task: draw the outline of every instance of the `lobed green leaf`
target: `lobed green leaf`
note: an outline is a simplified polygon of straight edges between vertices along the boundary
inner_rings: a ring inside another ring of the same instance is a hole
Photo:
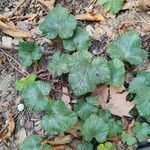
[[[107,60],[104,59],[100,57],[95,57],[90,53],[86,51],[79,51],[81,52],[77,52],[70,56],[70,67],[69,82],[73,91],[75,95],[79,96],[88,93],[86,92],[91,92],[95,89],[97,84],[105,83],[109,81],[110,77],[110,71],[107,65]]]
[[[32,136],[27,137],[23,142],[20,147],[20,150],[52,150],[50,146],[47,144],[42,144],[42,138],[40,136],[36,135],[32,135]]]
[[[123,1],[125,0],[98,0],[99,3],[105,7],[107,11],[109,11],[114,14],[118,13],[121,9],[123,5]]]
[[[136,64],[135,65],[143,63],[147,58],[147,54],[142,48],[141,50],[142,45],[142,41],[137,32],[133,31],[129,31],[124,33],[115,40],[108,45],[108,53],[109,53],[111,58],[113,59],[116,58],[127,61],[132,64]]]
[[[35,42],[20,42],[19,44],[19,48],[18,55],[21,62],[24,66],[29,66],[31,65],[33,60],[35,61],[40,59],[42,56],[42,51],[41,49],[38,45],[37,46]]]
[[[87,118],[83,124],[81,131],[83,136],[86,141],[90,141],[94,138],[97,138],[95,139],[99,142],[103,142],[105,141],[108,134],[108,130],[109,131],[107,123],[105,123],[102,119],[97,116],[97,115],[94,114],[92,115],[88,118]]]
[[[88,49],[90,46],[90,41],[88,33],[86,30],[80,27],[78,27],[75,32],[73,36],[74,37],[72,37],[68,39],[63,40],[63,44],[66,51],[72,51],[77,50],[81,51],[88,50]]]
[[[41,23],[39,27],[43,34],[45,36],[49,39],[54,39],[58,36],[63,39],[66,39],[71,37],[72,35],[73,37],[73,33],[76,27],[77,23],[75,16],[71,15],[67,9],[59,5],[58,5],[48,13],[48,14],[45,18],[45,20]]]
[[[22,97],[26,103],[28,107],[34,111],[39,111],[44,110],[47,106],[49,100],[48,97],[49,93],[51,89],[51,86],[49,84],[42,81],[36,81],[30,85],[25,89],[22,92]]]
[[[66,107],[63,101],[59,100],[57,100],[53,101],[55,100],[49,102],[46,109],[45,110],[48,114],[42,118],[42,125],[43,127],[48,133],[56,135],[55,134],[61,133],[66,131],[72,127],[77,123],[77,117],[75,113],[76,112],[74,112],[70,109]]]
[[[110,71],[110,78],[111,76],[110,80],[110,84],[116,86],[120,86],[124,84],[125,76],[125,70],[124,63],[120,60],[116,58],[117,59],[114,59],[108,62],[108,64]]]

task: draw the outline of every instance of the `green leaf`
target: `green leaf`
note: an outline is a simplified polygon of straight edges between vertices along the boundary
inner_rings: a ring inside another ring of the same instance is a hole
[[[74,37],[68,38],[70,39],[65,39],[63,42],[64,48],[68,51],[72,51],[77,50],[81,51],[84,50],[88,50],[88,49],[90,46],[91,45],[90,42],[89,36],[87,31],[84,29],[80,27],[78,27],[75,32],[73,36]]]
[[[121,133],[122,133],[123,129],[122,122],[120,120],[110,119],[109,120],[107,123],[109,127],[109,131],[108,136],[111,137],[115,136]]]
[[[149,115],[150,117],[150,105],[148,105],[150,100],[150,91],[149,93],[150,89],[150,72],[140,72],[142,73],[138,74],[136,78],[130,83],[129,90],[131,93],[135,93],[137,94],[134,99],[134,100],[136,104],[136,106],[140,115],[147,118]]]
[[[26,89],[22,91],[22,97],[26,103],[28,107],[34,111],[39,111],[44,110],[47,106],[48,100],[49,102],[48,96],[51,89],[51,86],[47,83],[42,82],[44,81],[35,81],[33,84],[29,85]]]
[[[145,116],[150,116],[150,104],[149,106],[150,98],[150,87],[149,89],[145,88],[144,89],[140,89],[142,90],[138,93],[139,94],[135,96],[134,101],[136,104],[136,106],[140,115],[144,117]]]
[[[145,59],[146,61],[147,56],[146,52],[142,49],[141,50],[142,43],[141,39],[138,34],[134,31],[129,31],[124,33],[115,40],[108,45],[108,51],[112,59],[116,58],[127,61],[132,64],[136,64],[134,65],[140,64],[144,62]]]
[[[97,84],[104,83],[108,82],[110,78],[110,71],[107,65],[107,60],[104,59],[100,57],[95,57],[90,53],[86,51],[79,51],[81,52],[77,52],[70,56],[70,67],[69,82],[73,91],[75,95],[79,96],[88,93],[86,92],[91,92],[95,89]]]
[[[86,120],[90,115],[95,114],[96,114],[98,110],[98,106],[99,104],[97,100],[93,97],[91,96],[92,97],[88,97],[86,98],[86,102],[83,100],[82,99],[77,101],[77,103],[75,105],[74,109],[77,114],[81,119]]]
[[[60,6],[56,6],[53,10],[51,10],[45,18],[45,20],[40,25],[40,30],[42,31],[43,35],[47,37],[49,39],[54,39],[58,36],[63,39],[69,38],[69,37],[73,36],[73,33],[76,27],[77,23],[75,16],[71,15],[67,9],[59,5]]]
[[[20,79],[22,80],[18,80],[15,82],[15,86],[18,91],[22,91],[28,87],[30,85],[36,81],[34,80],[38,77],[36,75],[32,74],[28,75],[27,77]]]
[[[121,9],[123,5],[123,1],[125,0],[98,0],[99,3],[105,7],[107,11],[109,11],[113,14],[114,14],[118,13]]]
[[[132,131],[135,135],[139,142],[141,142],[145,141],[150,133],[150,127],[148,123],[144,123],[136,122],[134,127],[133,127]]]
[[[93,150],[93,145],[90,143],[85,143],[83,144],[78,144],[77,149],[78,150]]]
[[[108,122],[111,117],[111,114],[109,110],[107,110],[99,109],[98,114],[99,118],[101,118],[106,122]]]
[[[60,100],[55,100],[57,101],[51,101],[48,103],[48,107],[44,110],[49,114],[45,116],[42,119],[42,124],[44,129],[51,134],[56,134],[61,133],[68,130],[69,129],[75,125],[77,121],[77,117],[75,113],[71,110],[65,106],[64,102]]]
[[[125,78],[125,69],[124,65],[122,61],[116,58],[117,59],[114,59],[108,62],[108,67],[109,65],[111,79],[110,80],[110,84],[115,86],[119,86],[123,85]]]
[[[97,148],[97,150],[116,150],[115,146],[110,142],[107,142],[103,144],[99,144]]]
[[[125,143],[129,146],[130,146],[134,145],[137,141],[135,137],[128,133],[124,132],[122,132],[121,137],[121,138],[123,142],[124,143]]]
[[[101,142],[105,141],[108,134],[108,127],[107,123],[106,123],[96,115],[92,114],[94,115],[92,115],[84,122],[81,130],[82,134],[86,141],[91,141],[93,138],[97,138],[95,139],[99,142]]]
[[[142,89],[146,89],[145,88],[150,90],[150,72],[142,72],[138,74],[136,78],[132,80],[129,86],[129,92],[138,94]]]
[[[40,136],[36,135],[32,135],[32,136],[27,137],[23,142],[20,147],[20,150],[52,150],[50,146],[47,144],[42,144],[42,138]]]
[[[59,76],[64,73],[68,73],[69,71],[69,57],[70,55],[60,53],[62,52],[57,52],[52,56],[52,60],[49,62],[48,66],[48,70],[51,71],[49,72],[55,76]]]
[[[30,66],[32,64],[32,60],[37,61],[35,60],[39,60],[42,56],[42,53],[41,48],[37,45],[35,44],[37,43],[31,42],[20,42],[19,44],[19,48],[18,55],[21,62],[24,66]]]

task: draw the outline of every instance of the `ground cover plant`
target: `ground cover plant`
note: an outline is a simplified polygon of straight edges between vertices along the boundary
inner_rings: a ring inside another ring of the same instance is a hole
[[[77,146],[77,150],[92,150],[95,145],[93,145],[93,140],[100,144],[97,145],[97,150],[114,150],[116,149],[110,139],[116,136],[119,136],[123,142],[129,146],[133,146],[138,142],[142,142],[147,139],[147,138],[150,133],[149,119],[150,113],[149,103],[150,99],[150,72],[146,71],[137,71],[134,79],[129,83],[129,87],[125,89],[130,93],[130,100],[135,104],[134,109],[138,111],[138,115],[135,119],[135,126],[129,131],[123,127],[123,123],[120,116],[115,115],[110,111],[101,106],[98,98],[92,94],[100,84],[109,87],[116,87],[118,88],[124,86],[125,80],[126,64],[131,65],[135,65],[142,64],[148,58],[146,51],[142,49],[142,41],[139,34],[131,29],[119,36],[109,44],[107,49],[108,57],[104,58],[100,56],[96,56],[89,51],[91,45],[90,38],[86,30],[78,25],[75,17],[65,8],[59,5],[49,12],[44,21],[40,25],[39,27],[43,35],[47,38],[53,40],[57,40],[60,45],[60,49],[54,54],[49,62],[47,67],[50,73],[55,77],[66,77],[72,91],[77,100],[77,104],[74,104],[73,109],[68,108],[62,100],[51,98],[52,85],[41,80],[34,73],[27,76],[20,80],[16,81],[15,85],[26,105],[30,109],[35,112],[40,111],[45,112],[41,120],[42,126],[45,131],[51,135],[55,135],[66,132],[77,124],[77,122],[81,122],[81,133],[84,140],[83,143]],[[20,61],[23,65],[28,67],[32,65],[32,62],[39,60],[42,56],[41,49],[36,43],[21,41],[19,45],[19,50],[18,54]],[[33,149],[38,150],[48,150],[52,148],[49,144],[44,144],[42,138],[38,135],[32,135],[23,142],[20,147],[21,150],[29,150]],[[114,8],[109,8],[108,1],[101,1],[104,6],[109,10],[115,13],[117,13],[123,2],[122,0],[118,3],[114,0]],[[142,120],[138,119],[142,116]]]

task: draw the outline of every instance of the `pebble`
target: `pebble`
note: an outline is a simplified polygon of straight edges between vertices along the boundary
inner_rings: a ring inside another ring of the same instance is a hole
[[[2,38],[2,45],[6,47],[10,47],[11,49],[12,45],[12,40],[14,40],[10,37],[4,36]]]
[[[22,103],[18,105],[18,109],[19,111],[23,111],[24,109],[24,103],[23,105]]]

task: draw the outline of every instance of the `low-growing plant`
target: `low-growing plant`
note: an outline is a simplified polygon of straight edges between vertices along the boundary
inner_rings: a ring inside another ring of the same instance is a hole
[[[131,146],[137,142],[145,140],[150,133],[150,126],[146,123],[135,122],[132,135],[123,130],[123,125],[119,118],[117,118],[111,114],[108,110],[104,110],[100,108],[98,100],[92,96],[86,96],[95,90],[97,85],[102,84],[117,86],[123,86],[125,79],[125,61],[135,65],[143,63],[147,59],[147,55],[145,51],[141,49],[142,43],[140,36],[134,31],[128,31],[119,36],[117,39],[108,44],[108,53],[111,59],[105,59],[99,56],[95,56],[88,50],[91,44],[89,35],[86,30],[78,26],[76,19],[67,9],[59,5],[49,12],[44,21],[40,25],[40,29],[45,37],[54,41],[59,39],[62,48],[54,54],[48,64],[48,69],[54,78],[55,77],[63,76],[68,77],[68,82],[73,92],[77,97],[77,102],[74,106],[74,111],[68,108],[62,100],[55,100],[50,98],[52,85],[38,79],[36,75],[32,74],[16,82],[16,88],[21,94],[23,100],[30,109],[34,111],[43,111],[46,113],[42,118],[42,126],[49,134],[54,135],[65,132],[74,126],[79,119],[81,123],[81,132],[85,141],[86,142],[77,146],[77,150],[92,150],[93,146],[90,142],[95,138],[100,144],[97,148],[97,150],[116,150],[112,143],[106,142],[108,138],[116,136],[121,136],[123,142],[130,146]],[[146,118],[150,116],[149,100],[150,96],[150,72],[143,72],[138,74],[136,78],[130,83],[129,89],[130,93],[136,94],[134,101],[140,115]],[[28,66],[32,65],[32,62],[40,59],[42,55],[41,50],[35,43],[20,42],[19,47],[19,57],[23,65]],[[38,135],[34,135],[27,138],[21,145],[21,150],[29,149],[44,150],[51,149],[49,145],[42,143],[42,139]],[[108,3],[110,1],[100,1],[107,6],[107,9],[115,13],[119,10],[123,1],[121,0],[117,3],[113,0],[113,6],[111,9]]]

